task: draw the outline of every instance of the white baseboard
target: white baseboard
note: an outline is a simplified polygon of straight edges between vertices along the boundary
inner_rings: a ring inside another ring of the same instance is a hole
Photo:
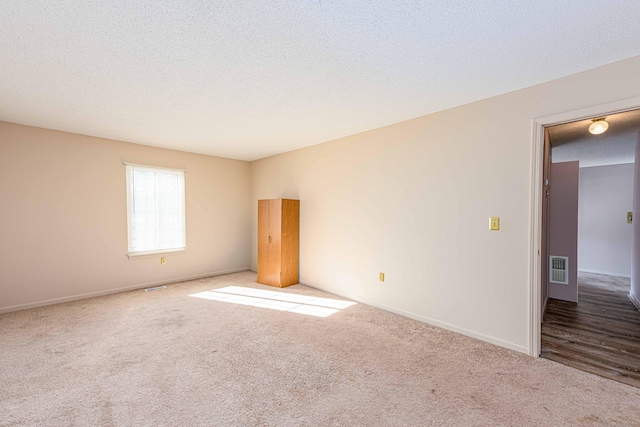
[[[639,312],[640,310],[640,300],[630,293],[628,296],[631,301]]]
[[[611,272],[596,270],[580,268],[579,267],[578,271],[581,272],[597,274],[620,277],[629,278],[631,277],[630,274]]]
[[[206,277],[210,277],[228,274],[249,270],[249,267],[242,267],[232,269],[205,273],[196,275],[140,284],[107,290],[81,294],[71,296],[52,299],[0,308],[0,314],[44,306],[67,302],[96,297],[123,292],[157,286],[181,282],[198,279]]]
[[[507,341],[464,328],[459,327],[427,317],[391,307],[354,295],[348,293],[341,290],[301,281],[301,284],[340,296],[377,308],[416,320],[434,326],[464,335],[502,347],[517,351],[529,355],[529,347],[518,345]]]

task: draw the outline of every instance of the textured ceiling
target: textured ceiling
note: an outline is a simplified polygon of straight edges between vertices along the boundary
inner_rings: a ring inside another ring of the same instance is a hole
[[[635,149],[640,129],[640,109],[605,117],[610,126],[605,133],[598,135],[593,135],[588,132],[588,128],[592,121],[585,120],[549,127],[549,138],[552,145],[552,159],[554,163],[579,160],[581,167],[587,167],[631,163],[635,162]]]
[[[129,0],[80,1],[4,0],[0,4],[0,120],[163,147],[247,160],[257,159],[401,121],[525,87],[640,54],[640,8],[637,0],[439,1],[303,1],[299,2],[162,0],[133,2]]]

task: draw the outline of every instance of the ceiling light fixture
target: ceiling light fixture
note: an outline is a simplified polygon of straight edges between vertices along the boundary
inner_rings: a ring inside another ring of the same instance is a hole
[[[606,122],[605,118],[598,118],[592,120],[592,124],[589,127],[589,132],[592,134],[596,135],[604,133],[608,128],[609,126],[608,122]]]

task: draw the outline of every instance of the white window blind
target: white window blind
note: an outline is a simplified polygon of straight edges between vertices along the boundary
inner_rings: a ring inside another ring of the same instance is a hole
[[[185,228],[185,207],[184,172],[179,170],[162,169],[150,167],[133,165],[126,165],[127,183],[128,239],[128,254],[137,254],[158,251],[182,250],[186,249]]]

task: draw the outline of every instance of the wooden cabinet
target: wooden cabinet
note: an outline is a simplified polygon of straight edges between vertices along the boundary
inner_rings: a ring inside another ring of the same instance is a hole
[[[262,284],[280,287],[290,286],[298,283],[299,207],[299,200],[284,199],[258,200],[258,268],[257,281]]]

